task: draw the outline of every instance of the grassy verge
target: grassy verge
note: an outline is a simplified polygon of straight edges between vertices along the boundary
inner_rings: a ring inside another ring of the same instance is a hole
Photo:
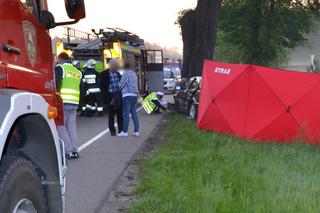
[[[167,135],[167,143],[150,159],[143,160],[141,168],[141,183],[137,190],[139,195],[137,202],[130,208],[129,213],[181,213],[244,212],[319,212],[320,208],[320,151],[319,147],[301,144],[261,144],[249,143],[239,139],[201,131],[197,130],[195,124],[186,120],[180,116],[173,116]]]

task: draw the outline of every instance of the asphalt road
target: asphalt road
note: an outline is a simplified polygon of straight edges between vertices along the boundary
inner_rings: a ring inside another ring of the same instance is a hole
[[[107,117],[96,117],[90,118],[78,117],[78,134],[80,150],[80,159],[76,160],[72,160],[68,162],[66,201],[66,213],[97,213],[104,212],[102,210],[108,197],[109,193],[119,177],[126,167],[128,163],[144,142],[161,119],[161,115],[147,115],[142,109],[139,114],[141,129],[139,138],[131,136],[124,138],[112,137],[108,134],[107,127]],[[132,129],[130,128],[131,134]],[[132,127],[132,122],[130,126]]]

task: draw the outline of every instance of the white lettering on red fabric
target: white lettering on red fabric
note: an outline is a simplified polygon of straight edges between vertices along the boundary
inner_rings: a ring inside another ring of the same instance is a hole
[[[214,72],[216,73],[230,75],[231,73],[231,69],[226,68],[222,68],[218,67],[214,69],[216,70]]]

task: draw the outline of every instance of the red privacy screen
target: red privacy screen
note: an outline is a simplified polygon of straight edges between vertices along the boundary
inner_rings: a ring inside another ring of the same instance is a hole
[[[281,70],[251,65],[235,64],[229,64],[210,61],[205,61],[202,81],[197,123],[199,128],[227,134],[231,134],[251,140],[264,141],[274,141],[285,142],[297,139],[303,139],[309,142],[320,144],[320,75],[316,74],[305,73]]]

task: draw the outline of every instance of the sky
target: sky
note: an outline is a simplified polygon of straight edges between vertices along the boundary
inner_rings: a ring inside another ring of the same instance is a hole
[[[92,28],[99,29],[107,27],[118,27],[136,34],[147,41],[153,43],[159,43],[160,45],[172,48],[176,47],[181,53],[182,47],[182,42],[180,34],[180,30],[178,26],[174,24],[177,18],[178,12],[184,9],[195,8],[197,0],[85,0],[87,14],[86,19],[82,20],[77,24],[70,27],[83,31],[90,32]],[[55,17],[56,22],[68,20],[64,7],[64,0],[48,0],[49,9]],[[63,33],[61,27],[51,30],[51,34],[55,36]]]

